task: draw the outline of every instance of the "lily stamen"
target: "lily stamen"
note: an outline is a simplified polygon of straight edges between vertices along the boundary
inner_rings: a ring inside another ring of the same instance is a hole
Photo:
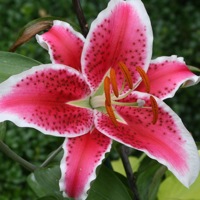
[[[115,116],[112,106],[107,105],[107,101],[105,101],[105,106],[107,113],[115,126],[119,125],[118,124],[118,123]]]
[[[119,96],[117,99],[118,100],[124,99],[126,97],[132,92],[132,90],[128,90],[127,92]]]
[[[119,95],[118,86],[117,88],[116,74],[114,69],[112,68],[111,67],[110,74],[110,80],[114,94],[117,98]]]
[[[137,71],[140,75],[143,81],[146,88],[146,92],[149,93],[150,91],[150,82],[148,77],[146,73],[141,67],[137,66],[136,69]]]
[[[123,102],[119,102],[113,101],[112,102],[113,105],[124,106],[136,107],[140,107],[137,102],[125,102],[127,103]]]
[[[115,126],[117,126],[118,122],[117,123],[117,118],[113,109],[112,105],[123,106],[137,107],[140,108],[144,107],[145,103],[145,101],[141,99],[138,99],[137,102],[119,102],[119,100],[121,100],[127,97],[137,86],[133,88],[133,85],[130,71],[129,70],[123,62],[119,62],[119,66],[121,69],[124,75],[124,81],[122,87],[119,92],[119,90],[118,90],[116,74],[115,70],[112,67],[110,70],[110,77],[108,76],[105,77],[104,82],[105,103],[104,105],[106,109],[108,115]],[[150,96],[151,107],[153,115],[152,122],[154,124],[157,122],[158,118],[158,105],[154,97]],[[146,88],[146,92],[150,92],[150,86],[149,79],[145,71],[140,67],[136,67],[137,72],[139,73],[143,81]],[[130,89],[123,92],[125,84],[126,80]],[[111,87],[112,85],[112,90],[113,92],[111,93]]]
[[[157,122],[158,118],[158,105],[154,97],[152,96],[150,96],[150,100],[152,109],[153,115],[152,123],[155,124]]]
[[[111,102],[110,87],[110,79],[107,75],[104,80],[104,88],[106,103],[106,105],[111,106]]]
[[[130,89],[133,89],[133,85],[132,78],[131,74],[127,67],[123,62],[119,62],[119,66],[123,73],[126,80],[128,84]]]

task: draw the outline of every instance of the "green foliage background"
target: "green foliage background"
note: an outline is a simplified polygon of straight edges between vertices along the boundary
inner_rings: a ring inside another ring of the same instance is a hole
[[[154,34],[154,45],[153,58],[164,55],[169,56],[173,54],[184,57],[187,64],[200,67],[200,13],[199,9],[200,5],[200,1],[194,1],[178,0],[174,1],[164,0],[143,0],[148,12],[152,23]],[[77,27],[79,27],[74,10],[72,5],[71,0],[60,0],[56,1],[52,0],[29,1],[17,0],[0,0],[0,51],[7,51],[17,37],[17,35],[21,28],[30,21],[43,16],[52,16],[63,17]],[[15,127],[12,123],[8,123],[7,129],[8,129],[5,139],[6,143],[21,156],[37,165],[41,164],[49,153],[54,150],[62,143],[62,139],[43,135],[32,129],[22,129]],[[34,195],[31,190],[27,187],[26,178],[28,172],[5,156],[0,151],[0,200],[15,199],[15,200],[26,199],[34,199]],[[200,89],[198,85],[194,87],[185,89],[180,89],[175,98],[166,101],[181,117],[184,123],[198,142],[200,138],[200,111],[199,107]],[[50,62],[47,53],[40,47],[34,38],[29,42],[18,49],[16,52],[43,62]],[[82,0],[81,3],[89,24],[107,4],[108,0]]]

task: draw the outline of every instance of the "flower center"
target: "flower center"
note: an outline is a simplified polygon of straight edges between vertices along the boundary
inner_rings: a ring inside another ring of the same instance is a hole
[[[122,100],[126,98],[137,86],[138,85],[134,86],[133,83],[131,74],[127,67],[123,62],[119,62],[119,66],[123,74],[124,78],[124,80],[120,89],[119,91],[116,75],[115,69],[111,68],[109,73],[104,79],[103,85],[104,87],[104,93],[101,95],[99,95],[91,97],[90,102],[91,106],[96,109],[105,108],[105,110],[115,126],[119,125],[118,124],[118,119],[120,122],[120,116],[118,116],[116,111],[115,110],[114,105],[123,106],[128,106],[142,108],[142,107],[146,108],[148,107],[144,107],[145,103],[145,101],[141,99],[139,99],[135,102],[120,102],[120,100]],[[146,92],[149,93],[150,91],[150,84],[149,79],[147,75],[144,70],[140,67],[136,67],[137,72],[138,72],[141,77],[146,89]],[[155,124],[158,118],[158,106],[156,101],[154,97],[150,95],[150,99],[151,105],[149,108],[151,108],[153,114],[152,123]],[[127,84],[129,89],[125,89],[126,84]]]

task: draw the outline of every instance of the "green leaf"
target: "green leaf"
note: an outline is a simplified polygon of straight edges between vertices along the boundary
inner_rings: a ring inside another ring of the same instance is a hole
[[[200,142],[196,142],[198,141],[195,142],[198,149],[199,151],[200,149]]]
[[[152,200],[156,199],[158,189],[161,182],[163,176],[166,170],[166,168],[167,167],[163,166],[156,161],[149,158],[150,157],[145,157],[141,163],[141,164],[138,170],[137,177],[137,184],[138,190],[141,200]]]
[[[132,199],[126,187],[121,181],[118,177],[113,171],[102,165],[96,179],[92,184],[90,191],[89,189],[89,194],[87,200],[120,200],[124,199],[126,200],[130,200]]]
[[[192,66],[188,66],[191,71],[196,72],[200,72],[200,68]]]
[[[6,133],[6,122],[2,122],[1,124],[0,122],[0,140],[2,140],[3,141],[5,137]]]
[[[121,159],[117,159],[119,160],[113,160],[111,163],[114,170],[115,171],[120,173],[124,175],[125,177],[126,175]],[[138,168],[140,163],[140,159],[136,157],[132,156],[129,156],[129,160],[132,167],[133,172],[136,172]]]
[[[169,199],[188,200],[199,200],[200,198],[200,188],[199,190],[200,182],[200,177],[199,175],[195,182],[191,185],[189,189],[187,188],[179,182],[177,178],[170,172],[168,172],[169,174],[165,180],[164,180],[160,186],[158,193],[158,200]]]
[[[29,69],[34,66],[40,65],[41,63],[37,61],[27,57],[14,53],[0,51],[0,82],[4,81],[12,75],[17,74],[21,72]]]
[[[60,192],[59,187],[59,180],[61,175],[60,174],[60,170],[59,166],[55,166],[51,168],[41,168],[37,170],[29,176],[27,180],[29,185],[33,191],[34,191],[37,196],[38,197],[43,198],[41,197],[50,196],[55,198],[58,200],[63,200],[68,199],[70,198],[65,198],[62,196],[62,192]]]
[[[57,200],[57,198],[52,196],[47,196],[39,198],[36,200]]]
[[[111,170],[104,166],[101,166],[97,177],[93,183],[92,184],[87,200],[121,200],[123,199],[130,200],[132,199],[127,188],[126,187],[117,175]],[[62,192],[59,191],[59,184],[58,182],[60,178],[60,171],[59,166],[55,166],[51,168],[42,168],[37,170],[29,176],[27,180],[29,185],[31,188],[35,193],[39,199],[44,200],[49,198],[47,197],[51,197],[51,199],[63,200],[72,199],[70,198],[65,198],[62,196]]]

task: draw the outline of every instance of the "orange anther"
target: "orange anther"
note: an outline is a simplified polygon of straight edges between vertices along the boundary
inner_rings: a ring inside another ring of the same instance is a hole
[[[111,106],[111,102],[110,87],[110,79],[107,75],[104,80],[104,94],[105,92],[106,105]]]
[[[114,69],[112,67],[110,70],[110,79],[113,91],[116,97],[120,96],[119,95],[119,93],[117,85],[116,74]]]
[[[158,105],[154,97],[152,96],[150,96],[150,100],[152,109],[153,115],[152,123],[155,124],[157,122],[158,118]]]
[[[140,75],[143,81],[146,88],[146,92],[149,93],[150,91],[150,82],[148,77],[146,73],[141,67],[137,66],[136,69],[137,71]]]
[[[118,124],[118,123],[115,116],[114,112],[112,108],[112,106],[107,105],[107,101],[105,101],[105,104],[106,110],[110,118],[115,126],[119,125]]]
[[[125,78],[128,83],[130,89],[133,89],[133,85],[132,78],[131,74],[127,67],[123,62],[119,62],[119,66],[121,69],[123,73]]]

